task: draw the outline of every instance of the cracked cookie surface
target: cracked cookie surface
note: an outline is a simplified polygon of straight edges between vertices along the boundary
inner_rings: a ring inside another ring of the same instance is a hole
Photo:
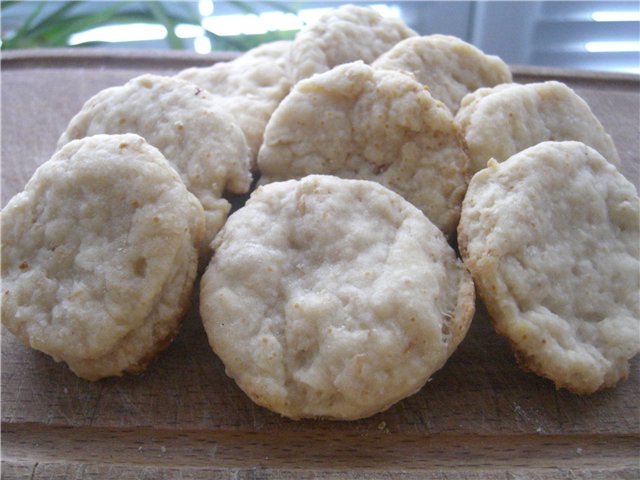
[[[2,323],[27,345],[65,362],[76,374],[90,380],[144,369],[156,353],[171,341],[188,306],[197,266],[197,251],[204,232],[204,216],[202,208],[158,150],[150,146],[139,135],[98,135],[70,142],[37,170],[22,192],[14,197],[2,210]]]
[[[454,36],[435,34],[434,35],[410,37],[400,42],[383,54],[371,64],[375,68],[381,68],[408,72],[429,89],[433,97],[441,101],[455,114],[460,106],[460,102],[464,96],[482,87],[492,87],[499,84],[512,82],[512,77],[509,68],[499,57],[485,54],[474,46]]]
[[[473,177],[463,207],[458,233],[460,252],[474,279],[478,293],[490,313],[497,331],[508,338],[522,366],[554,381],[556,385],[578,393],[589,393],[613,386],[628,374],[629,360],[640,351],[640,203],[633,185],[595,150],[579,142],[544,142],[525,150],[501,163],[494,162]]]
[[[612,139],[585,101],[567,85],[557,81],[549,81],[537,83],[523,84],[509,83],[490,88],[481,88],[465,96],[454,120],[465,138],[471,163],[471,169],[474,173],[485,167],[490,158],[500,162],[527,148],[546,141],[578,141],[588,145],[596,150],[614,165],[620,166],[620,159]]]
[[[407,27],[400,19],[384,17],[372,8],[353,5],[344,5],[325,14],[299,32],[292,43],[289,62],[290,77],[294,83],[318,73],[322,73],[342,64],[360,60],[366,63],[370,63],[397,43],[406,38],[417,35],[414,31]]]
[[[416,208],[391,191],[374,182],[317,175],[259,187],[244,207],[233,214],[215,241],[215,254],[201,281],[201,315],[212,347],[225,364],[227,372],[255,402],[291,418],[316,417],[354,419],[372,415],[420,389],[432,374],[442,366],[466,334],[474,311],[474,291],[471,279],[440,231]]]
[[[252,181],[250,170],[250,151],[243,133],[228,113],[212,99],[210,94],[190,82],[170,77],[146,74],[131,80],[124,85],[103,90],[85,102],[81,110],[73,117],[57,144],[61,147],[71,140],[98,134],[113,134],[134,133],[139,135],[161,152],[180,176],[189,191],[197,197],[205,210],[206,226],[205,237],[201,249],[201,257],[205,263],[209,256],[209,244],[226,219],[232,205],[223,196],[228,192],[240,194],[248,192]]]
[[[469,177],[469,163],[463,140],[448,109],[440,102],[434,99],[423,86],[409,76],[399,72],[374,69],[360,62],[353,62],[299,82],[274,112],[267,126],[258,158],[262,184],[274,181],[302,177],[309,174],[328,174],[346,178],[373,180],[397,192],[424,212],[426,216],[448,236],[454,231],[459,218],[459,211]]]

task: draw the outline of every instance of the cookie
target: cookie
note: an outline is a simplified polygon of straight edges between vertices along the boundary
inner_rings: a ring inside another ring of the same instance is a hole
[[[522,366],[552,380],[558,387],[584,394],[613,386],[628,375],[630,359],[640,351],[640,225],[640,204],[634,187],[597,151],[579,142],[544,142],[519,153],[502,163],[493,162],[473,177],[463,204],[458,239],[461,254],[474,279],[479,296],[487,307],[497,331],[509,340]]]
[[[469,162],[463,141],[448,109],[440,102],[435,100],[423,86],[408,75],[399,72],[374,69],[360,61],[336,67],[329,71],[298,83],[278,107],[268,123],[258,158],[258,165],[262,175],[260,183],[303,177],[313,173],[376,181],[399,193],[425,213],[427,217],[448,235],[454,232],[459,218],[459,211],[469,177]]]
[[[150,146],[139,135],[95,135],[70,142],[37,169],[23,191],[11,199],[2,211],[2,324],[27,345],[66,363],[79,376],[91,380],[143,370],[157,353],[171,342],[188,307],[196,273],[199,244],[204,233],[204,213],[199,202],[186,188],[175,171],[158,150]]]
[[[257,153],[262,141],[264,129],[272,113],[291,88],[291,82],[288,77],[287,64],[290,45],[290,41],[278,41],[261,45],[248,51],[232,61],[217,63],[208,67],[192,67],[179,72],[176,77],[194,83],[211,94],[222,110],[229,113],[244,133],[252,153],[252,167],[255,171]]]
[[[584,100],[565,84],[555,81],[549,81],[540,83],[500,85],[493,88],[482,88],[464,98],[455,119],[466,140],[471,161],[471,168],[474,173],[486,167],[488,160],[492,158],[499,162],[503,161],[520,151],[544,141],[577,141],[587,144],[601,153],[605,158],[616,166],[620,166],[620,160],[613,141]]]
[[[410,37],[398,43],[372,63],[372,67],[410,72],[421,83],[428,87],[433,97],[441,101],[455,114],[464,96],[482,87],[491,87],[512,81],[511,73],[508,67],[499,57],[485,54],[474,46],[454,36],[435,34],[434,35]]]
[[[322,73],[342,64],[360,60],[368,64],[402,40],[417,34],[398,19],[384,17],[372,8],[350,5],[345,5],[328,12],[298,32],[291,46],[290,59],[290,76],[294,83],[318,73]]]
[[[231,207],[230,203],[223,197],[224,192],[245,193],[249,190],[252,179],[250,172],[250,152],[243,133],[235,124],[233,118],[214,102],[204,90],[186,81],[155,75],[142,75],[121,86],[105,89],[87,101],[59,139],[58,148],[71,140],[99,134],[135,133],[145,138],[150,144],[159,149],[180,175],[187,188],[197,197],[205,210],[206,224],[205,238],[202,244],[201,255],[205,262],[210,254],[209,244],[226,219]]]
[[[474,290],[471,278],[440,231],[415,207],[390,190],[374,182],[342,179],[331,176],[314,175],[298,180],[274,183],[257,188],[245,206],[231,216],[215,241],[215,253],[201,281],[200,309],[202,319],[212,348],[224,362],[227,372],[253,401],[290,418],[319,417],[338,419],[355,419],[375,414],[419,390],[436,370],[440,369],[466,334],[474,311]]]

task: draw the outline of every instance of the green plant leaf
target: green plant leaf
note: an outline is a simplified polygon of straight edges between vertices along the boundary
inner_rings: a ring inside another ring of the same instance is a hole
[[[11,38],[4,40],[2,44],[2,49],[12,48],[16,48],[12,45],[17,45],[26,34],[29,29],[31,24],[35,19],[42,11],[46,4],[44,1],[40,1],[22,25]]]
[[[111,3],[97,11],[77,11],[76,7],[92,3],[88,1],[72,1],[60,2],[56,9],[41,18],[46,1],[33,2],[33,9],[18,30],[9,38],[3,39],[1,49],[37,47],[58,47],[67,46],[68,39],[72,34],[101,26],[141,22],[160,24],[167,29],[167,42],[172,49],[186,48],[185,42],[175,34],[175,25],[182,24],[201,25],[202,18],[194,7],[193,2],[172,2],[170,7],[164,1],[152,1],[134,2],[122,0],[118,2]],[[242,35],[234,37],[221,37],[207,31],[205,35],[212,41],[212,47],[217,50],[234,50],[245,51],[261,42],[293,37],[294,32],[269,32],[263,35]],[[249,2],[235,1],[231,3],[244,13],[257,14],[257,9]],[[267,2],[267,4],[281,11],[296,12],[281,1]],[[21,2],[3,0],[0,4],[3,10]],[[99,41],[82,45],[85,46],[99,44]]]
[[[66,46],[68,39],[72,34],[108,24],[108,21],[114,17],[126,4],[123,2],[119,2],[106,9],[97,12],[91,15],[80,15],[66,19],[61,24],[60,22],[54,23],[49,27],[39,31],[39,36],[50,46]]]
[[[300,7],[290,6],[288,2],[271,1],[267,1],[263,4],[270,6],[276,10],[281,12],[288,13],[297,14]],[[300,3],[299,1],[295,3]]]
[[[64,3],[61,7],[42,19],[35,25],[29,27],[26,33],[30,35],[35,34],[45,28],[49,25],[56,25],[61,23],[65,21],[65,18],[68,12],[79,5],[79,2],[75,1],[70,1]],[[41,2],[46,4],[46,2]]]
[[[212,49],[220,51],[228,50],[237,51],[242,51],[246,50],[245,44],[242,40],[238,40],[237,37],[225,37],[217,35],[207,30],[205,35],[211,40]]]
[[[184,17],[174,14],[171,16],[180,22],[177,23],[187,23],[191,24],[200,25],[202,20],[202,17],[197,10],[192,2],[180,2],[176,4],[174,2],[174,6],[179,6],[184,13]]]
[[[60,7],[45,17],[39,20],[37,24],[31,25],[33,21],[38,15],[47,2],[43,1],[34,10],[15,35],[7,42],[3,43],[3,49],[14,48],[25,48],[37,46],[62,46],[66,44],[59,41],[49,41],[52,32],[69,28],[69,24],[68,13],[74,8],[78,6],[81,2],[75,1],[64,2]]]
[[[0,2],[0,10],[4,10],[13,6],[19,3],[18,1],[14,0],[12,1],[6,1]]]
[[[243,1],[229,1],[228,3],[234,6],[238,9],[246,14],[253,14],[257,15],[258,11],[251,5],[251,2]]]
[[[124,5],[115,5],[110,8],[98,12],[94,15],[88,16],[79,16],[71,19],[63,25],[56,29],[42,34],[44,38],[53,45],[60,46],[66,46],[70,36],[76,33],[91,29],[92,28],[108,25],[110,21]]]
[[[178,22],[171,18],[170,14],[162,3],[158,1],[149,1],[145,3],[157,22],[165,26],[167,30],[167,41],[171,49],[180,49],[184,48],[182,40],[177,37],[175,33],[175,27]]]

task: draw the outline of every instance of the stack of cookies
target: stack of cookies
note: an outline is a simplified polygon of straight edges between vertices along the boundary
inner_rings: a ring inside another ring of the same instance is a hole
[[[446,361],[465,337],[474,314],[476,292],[489,311],[497,332],[508,338],[521,365],[576,393],[589,393],[613,386],[628,374],[629,360],[640,351],[640,206],[635,188],[617,171],[620,161],[612,140],[584,101],[562,82],[516,85],[506,64],[459,39],[442,35],[419,36],[399,20],[386,18],[366,7],[342,6],[302,29],[293,41],[262,45],[229,62],[185,70],[172,77],[145,75],[91,97],[60,137],[59,149],[2,211],[2,323],[28,345],[67,363],[76,374],[90,380],[142,370],[176,334],[200,272],[200,314],[211,345],[233,379],[253,401],[290,418],[357,419],[377,413],[419,390]],[[227,195],[248,193],[257,184],[247,203],[231,215]]]

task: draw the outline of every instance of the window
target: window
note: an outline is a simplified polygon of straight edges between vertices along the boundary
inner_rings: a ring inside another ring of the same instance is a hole
[[[265,41],[293,38],[297,30],[320,14],[345,2],[240,2],[205,0],[184,1],[110,2],[5,2],[2,11],[3,48],[55,46],[90,46],[130,48],[185,48],[204,53],[214,50],[245,50]],[[420,34],[441,33],[455,35],[477,46],[487,53],[498,55],[508,63],[640,73],[640,4],[636,1],[428,1],[357,2],[362,5],[371,5],[384,15],[399,17]],[[31,23],[33,34],[21,28],[27,21]],[[11,37],[17,34],[24,36],[19,42]],[[62,25],[56,29],[55,21]]]
[[[588,2],[576,1],[559,2],[553,1],[532,2],[489,2],[477,4],[471,41],[486,52],[499,55],[509,63],[514,63],[582,69],[640,73],[640,3],[632,1],[621,2],[609,1]]]

